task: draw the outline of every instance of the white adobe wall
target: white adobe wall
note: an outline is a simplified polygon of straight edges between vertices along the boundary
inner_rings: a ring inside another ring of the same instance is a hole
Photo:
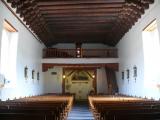
[[[3,23],[4,19],[5,19],[11,23],[18,31],[19,35],[18,34],[18,39],[17,58],[17,65],[16,74],[17,72],[16,86],[7,88],[6,87],[2,88],[0,88],[0,99],[5,100],[9,98],[10,99],[22,97],[26,96],[37,95],[44,93],[43,79],[42,68],[41,60],[42,58],[42,50],[44,46],[45,45],[40,44],[38,40],[33,37],[33,36],[18,20],[5,6],[0,0],[0,42],[1,44],[2,33]],[[29,75],[27,80],[25,80],[24,75],[24,67],[27,66]],[[34,82],[31,77],[31,72],[33,68],[35,71],[35,77]],[[39,83],[38,83],[36,75],[37,71],[41,72],[40,73],[40,79]]]
[[[42,63],[46,63],[61,64],[98,64],[113,63],[119,63],[119,58],[75,58],[77,59],[69,58],[44,58],[43,60],[42,58]]]
[[[43,72],[45,81],[44,86],[45,84],[45,92],[48,93],[62,93],[62,78],[63,68],[61,67],[54,67],[54,68],[47,70],[49,71]],[[53,76],[52,72],[58,73],[56,74],[54,74]]]
[[[108,87],[106,86],[108,86],[106,72],[104,67],[97,69],[97,93],[101,93],[106,94],[108,93]]]
[[[152,21],[156,18],[158,23],[159,32],[160,34],[160,13],[159,15],[160,9],[160,2],[159,0],[155,0],[155,3],[151,5],[149,10],[146,11],[146,12],[138,21],[123,37],[118,44],[117,47],[119,51],[119,71],[117,74],[118,84],[119,88],[119,92],[125,94],[130,95],[134,95],[138,96],[145,97],[145,96],[149,98],[154,97],[152,98],[159,99],[160,97],[160,90],[156,91],[151,89],[147,89],[144,85],[144,80],[145,82],[144,75],[145,77],[144,70],[144,54],[143,47],[142,34],[142,30]],[[136,65],[138,70],[138,76],[135,83],[135,80],[133,76],[133,66]],[[129,69],[130,71],[130,78],[128,83],[128,79],[126,77],[126,69]],[[121,78],[121,72],[124,71],[125,71],[125,77],[124,82]],[[156,66],[159,68],[160,66]]]

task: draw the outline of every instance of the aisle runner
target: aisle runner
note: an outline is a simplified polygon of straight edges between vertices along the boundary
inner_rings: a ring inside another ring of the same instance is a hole
[[[85,103],[83,102],[79,102],[75,104],[74,103],[73,107],[68,116],[68,119],[66,120],[94,120],[93,116],[91,112],[90,113],[88,105],[85,101]]]

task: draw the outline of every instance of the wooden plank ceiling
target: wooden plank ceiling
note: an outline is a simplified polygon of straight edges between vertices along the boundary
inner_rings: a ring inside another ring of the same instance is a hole
[[[48,47],[54,44],[59,43],[77,43],[75,42],[84,43],[101,43],[109,45],[114,46],[118,43],[121,38],[135,23],[141,16],[145,11],[145,9],[148,9],[150,4],[154,2],[154,0],[7,0],[8,4],[9,2],[13,8],[16,8],[16,12],[23,18],[26,23],[44,43]]]

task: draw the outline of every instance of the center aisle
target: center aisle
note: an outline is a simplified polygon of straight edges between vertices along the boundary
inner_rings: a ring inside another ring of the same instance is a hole
[[[89,111],[89,107],[87,102],[76,102],[73,106],[71,111],[70,112],[68,116],[68,119],[66,120],[94,120],[94,118],[91,112]]]

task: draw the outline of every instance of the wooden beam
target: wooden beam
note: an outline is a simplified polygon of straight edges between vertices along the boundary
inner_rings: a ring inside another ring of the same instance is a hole
[[[84,25],[87,24],[85,25],[89,24],[93,24],[91,25],[96,24],[101,24],[105,25],[106,24],[111,25],[109,24],[113,25],[111,24],[115,22],[114,21],[108,20],[94,20],[90,21],[86,20],[80,21],[76,20],[78,21],[74,20],[70,21],[62,20],[57,21],[59,20],[46,20],[47,24],[52,25],[56,25],[54,24],[58,25],[62,25],[69,24],[67,25],[74,24]]]
[[[74,23],[70,24],[64,24],[66,23],[59,24],[56,23],[52,24],[52,25],[53,27],[58,28],[78,28],[76,27],[83,28],[98,28],[96,29],[100,28],[104,28],[107,29],[111,27],[112,27],[113,24],[109,24],[99,23],[85,23],[87,24],[83,23],[75,24]],[[51,25],[51,24],[48,24],[50,25]]]
[[[81,14],[86,14],[89,13],[87,14],[98,13],[102,13],[111,14],[115,14],[121,11],[121,9],[119,8],[114,9],[116,8],[111,8],[105,9],[107,8],[101,9],[93,9],[87,8],[89,9],[83,9],[71,10],[73,9],[69,10],[41,10],[41,12],[43,15],[48,14],[56,14],[54,15],[59,14],[76,14],[74,13]]]
[[[48,71],[49,68],[54,68],[52,67],[59,66],[63,67],[67,68],[65,67],[70,68],[95,68],[106,67],[114,70],[117,71],[119,70],[119,64],[117,63],[106,63],[92,64],[87,64],[89,63],[85,64],[62,64],[48,63],[43,63],[42,66],[42,71],[44,72]]]
[[[97,4],[85,5],[87,4],[79,5],[58,5],[60,6],[56,5],[46,5],[48,6],[44,5],[40,5],[38,4],[39,9],[42,10],[75,10],[79,9],[77,10],[86,9],[105,9],[116,8],[121,9],[123,5],[123,3],[119,3],[115,4]]]
[[[76,16],[72,17],[65,17],[61,16],[57,17],[53,16],[43,16],[46,21],[90,21],[105,20],[111,20],[111,21],[116,19],[119,17],[115,16],[87,16],[89,17],[85,16],[77,17]]]
[[[114,17],[117,17],[119,13],[82,13],[68,14],[63,13],[65,14],[57,14],[59,13],[55,14],[43,13],[40,13],[46,18],[47,17],[51,17],[49,18],[53,17],[57,18],[56,17],[58,18],[59,17],[112,17],[110,18]]]
[[[76,34],[81,35],[78,37],[85,35],[89,36],[90,35],[94,36],[98,34],[107,36],[104,34],[110,33],[110,31],[109,30],[105,30],[101,29],[103,30],[97,29],[99,30],[95,29],[91,30],[92,29],[71,29],[59,30],[59,29],[56,31],[53,30],[53,34],[66,35],[71,35],[71,36]]]
[[[48,5],[46,6],[51,5],[71,5],[86,4],[114,4],[123,3],[126,1],[124,0],[75,0],[77,1],[73,0],[66,0],[68,1],[63,0],[59,1],[61,0],[56,0],[52,1],[48,0],[40,0],[36,3],[40,6],[41,5]]]

